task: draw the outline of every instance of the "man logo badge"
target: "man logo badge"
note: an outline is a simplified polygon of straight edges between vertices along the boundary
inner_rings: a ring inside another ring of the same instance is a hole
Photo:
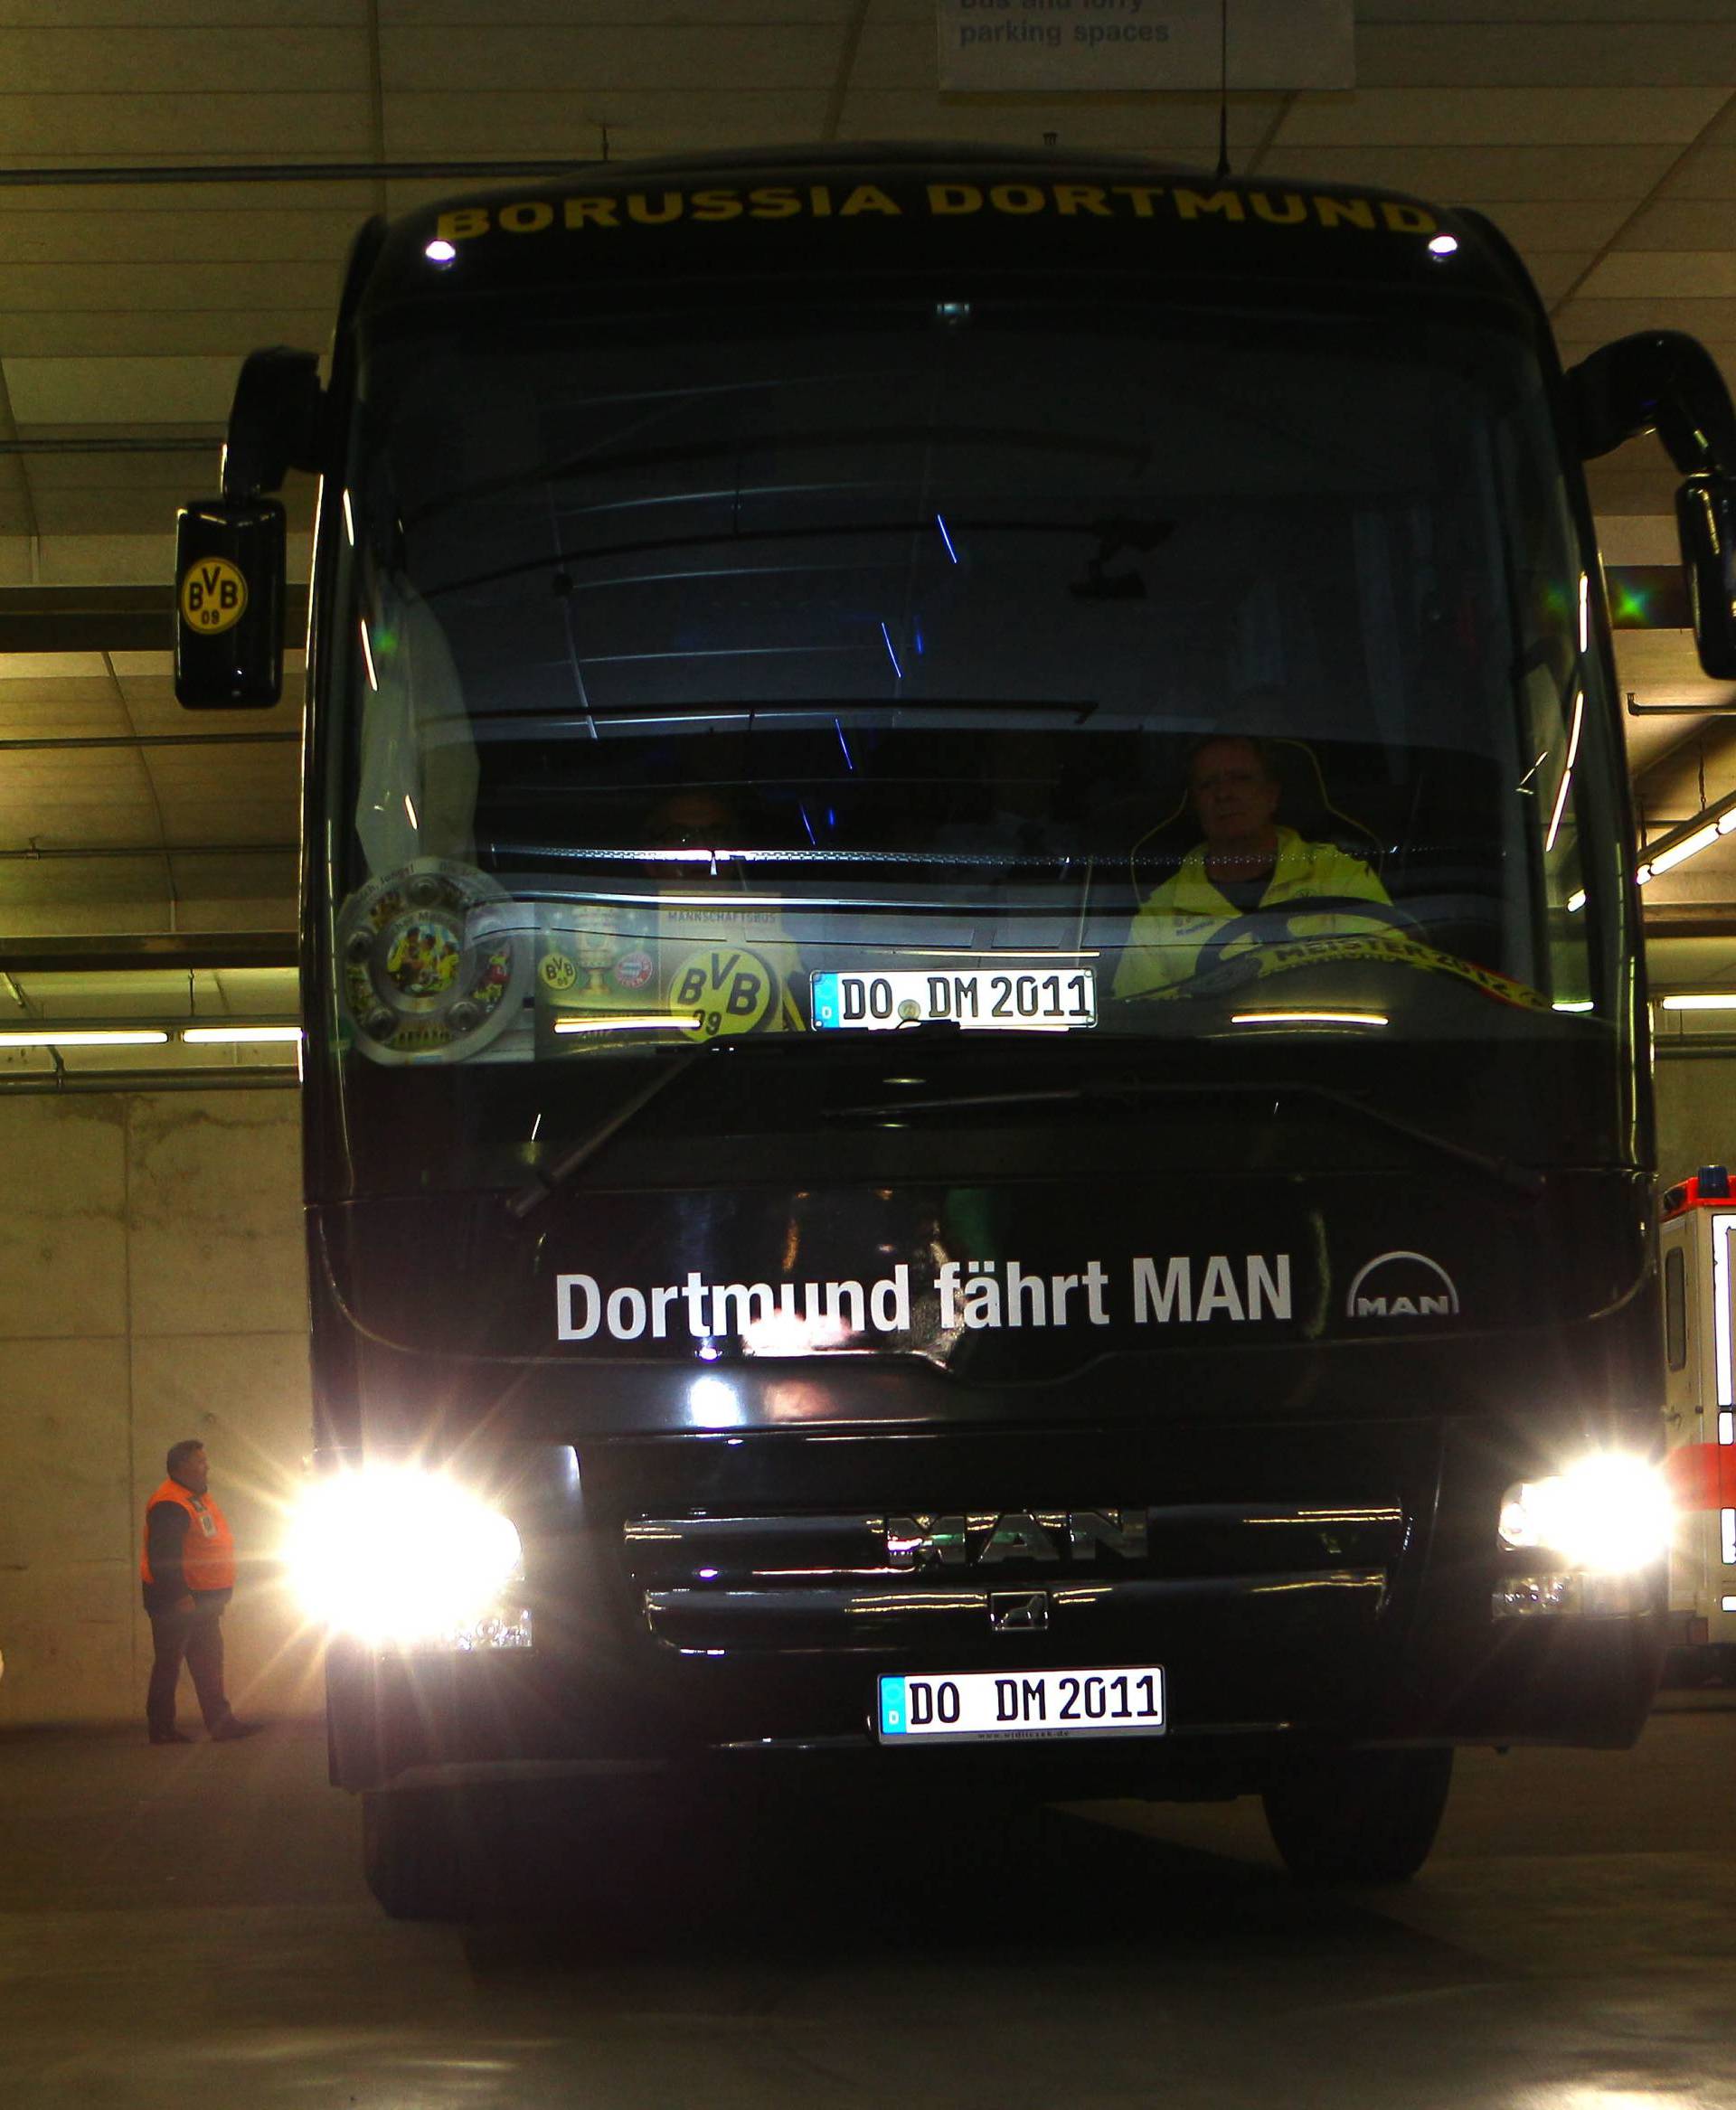
[[[1380,1255],[1364,1265],[1352,1279],[1346,1294],[1344,1309],[1347,1318],[1379,1319],[1454,1316],[1460,1312],[1459,1297],[1452,1278],[1438,1262],[1417,1251],[1394,1249]]]
[[[992,1630],[997,1632],[1045,1631],[1049,1625],[1049,1596],[1045,1590],[991,1592],[987,1600]]]

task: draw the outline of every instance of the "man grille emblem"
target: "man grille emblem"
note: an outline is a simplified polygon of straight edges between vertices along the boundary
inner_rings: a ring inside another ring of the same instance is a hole
[[[997,1632],[1045,1630],[1049,1624],[1049,1598],[1046,1591],[991,1592],[988,1606],[992,1628]]]

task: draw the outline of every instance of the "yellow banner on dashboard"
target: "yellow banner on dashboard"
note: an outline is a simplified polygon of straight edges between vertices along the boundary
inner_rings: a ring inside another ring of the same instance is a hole
[[[1150,992],[1140,1001],[1163,1002],[1181,1000],[1236,986],[1305,966],[1358,961],[1399,966],[1468,983],[1496,1000],[1527,1011],[1551,1011],[1551,1000],[1533,988],[1498,972],[1395,931],[1377,936],[1350,935],[1288,940],[1252,946],[1231,955],[1221,966],[1190,981]]]

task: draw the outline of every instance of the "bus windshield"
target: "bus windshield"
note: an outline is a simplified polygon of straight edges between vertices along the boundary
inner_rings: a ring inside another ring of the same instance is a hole
[[[1139,306],[931,298],[586,313],[514,306],[377,327],[363,360],[337,553],[334,697],[344,716],[335,884],[336,1003],[351,1059],[380,1073],[560,1066],[578,1098],[624,1054],[800,1034],[816,1059],[910,1028],[943,1028],[986,1060],[1029,1046],[1052,1068],[1155,1062],[1171,1078],[1253,1043],[1278,1064],[1455,1065],[1467,1044],[1506,1050],[1540,1084],[1577,1050],[1611,1076],[1624,1013],[1613,721],[1589,631],[1586,562],[1564,494],[1543,376],[1516,335],[1450,323]]]

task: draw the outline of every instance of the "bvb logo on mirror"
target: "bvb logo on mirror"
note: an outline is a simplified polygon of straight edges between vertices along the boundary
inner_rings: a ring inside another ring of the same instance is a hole
[[[228,559],[211,557],[196,560],[182,579],[179,612],[188,626],[203,635],[219,634],[238,623],[247,606],[248,591],[245,577]]]

